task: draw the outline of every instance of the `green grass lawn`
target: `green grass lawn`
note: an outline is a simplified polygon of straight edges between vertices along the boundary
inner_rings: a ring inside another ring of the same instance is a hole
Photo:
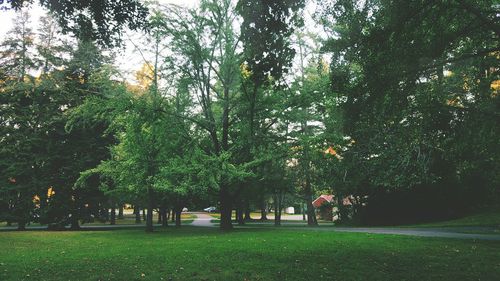
[[[23,232],[0,232],[0,243],[2,250],[0,257],[0,280],[298,280],[404,280],[497,280],[500,275],[500,243],[496,242],[346,233],[267,229],[242,229],[227,233],[214,229],[186,227],[178,229],[172,227],[149,235],[140,230],[132,230],[61,232],[33,231]]]
[[[456,219],[438,222],[429,223],[414,225],[409,225],[404,227],[454,227],[467,226],[465,227],[472,226],[492,226],[500,228],[500,210],[487,210],[489,211],[484,211],[473,215],[469,215],[462,218],[458,218]]]

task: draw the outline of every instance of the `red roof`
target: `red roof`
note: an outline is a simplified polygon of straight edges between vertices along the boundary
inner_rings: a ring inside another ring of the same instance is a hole
[[[318,208],[326,202],[327,203],[331,203],[333,201],[334,197],[333,195],[322,195],[320,196],[312,202],[312,205],[317,208]]]
[[[316,208],[318,208],[325,203],[332,203],[335,198],[334,199],[334,195],[322,195],[320,196],[312,202],[312,205]],[[350,198],[353,196],[349,196],[344,198],[343,199],[343,205],[345,206],[352,205]]]

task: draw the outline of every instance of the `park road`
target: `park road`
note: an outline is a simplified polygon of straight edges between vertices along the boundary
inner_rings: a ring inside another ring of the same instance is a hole
[[[203,227],[213,227],[215,226],[211,221],[215,219],[207,213],[199,212],[190,212],[190,214],[192,214],[196,216],[196,217],[192,223],[191,224],[192,226]]]

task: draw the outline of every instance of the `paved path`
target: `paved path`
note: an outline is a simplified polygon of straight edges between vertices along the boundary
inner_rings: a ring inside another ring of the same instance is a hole
[[[446,238],[485,240],[500,241],[500,235],[498,234],[461,233],[462,228],[387,228],[365,227],[338,227],[328,226],[308,227],[301,225],[286,224],[281,227],[284,229],[288,229],[308,231],[308,230],[317,231],[344,232],[362,233],[383,234],[401,235],[425,237]],[[247,226],[243,226],[240,228],[258,228],[262,229],[265,228],[269,229],[272,225],[264,226],[262,224],[254,225],[250,224]],[[477,228],[471,227],[467,228],[469,232],[473,232]],[[484,227],[478,227],[476,231],[483,231]]]
[[[279,229],[297,230],[304,231],[315,231],[338,232],[366,233],[377,234],[402,235],[411,236],[445,238],[484,240],[500,241],[500,235],[498,234],[461,233],[450,229],[448,230],[439,229],[417,228],[408,229],[404,228],[380,228],[344,227],[323,226],[313,227],[308,227],[304,225],[296,225],[286,224],[279,227]],[[266,225],[258,223],[260,224],[248,224],[244,226],[239,226],[235,225],[235,228],[244,229],[273,229],[275,226],[268,224]]]
[[[378,227],[335,227],[331,225],[321,225],[317,227],[308,227],[302,224],[294,223],[283,223],[280,228],[284,229],[288,229],[308,231],[308,230],[317,231],[345,232],[362,233],[400,235],[426,237],[464,239],[500,241],[500,234],[493,234],[498,229],[494,227],[452,227],[430,228],[412,228]],[[269,229],[273,228],[272,222],[268,223],[254,222],[256,223],[250,223],[244,226],[235,226],[236,228]],[[491,232],[491,234],[475,233],[473,232]]]
[[[216,225],[211,222],[211,220],[215,219],[213,217],[206,213],[200,212],[192,212],[189,214],[192,214],[196,216],[196,217],[192,223],[189,225],[200,227],[213,227]]]

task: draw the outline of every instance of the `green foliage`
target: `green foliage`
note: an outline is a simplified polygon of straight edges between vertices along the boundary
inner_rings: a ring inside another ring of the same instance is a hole
[[[310,224],[315,224],[312,202],[317,192],[333,193],[340,199],[349,196],[359,216],[386,217],[387,213],[374,211],[369,208],[388,210],[389,206],[420,206],[419,200],[426,201],[426,214],[450,214],[465,207],[497,202],[500,181],[499,126],[498,18],[494,1],[453,0],[447,1],[321,1],[317,17],[328,37],[324,42],[304,27],[302,14],[307,0],[263,1],[203,0],[194,8],[148,3],[150,13],[138,1],[39,1],[53,12],[53,17],[44,17],[37,35],[30,29],[27,11],[19,14],[14,28],[0,45],[0,219],[23,223],[35,220],[45,223],[63,225],[106,215],[108,209],[125,202],[149,210],[148,225],[152,231],[153,208],[180,210],[184,207],[219,202],[222,215],[221,228],[231,229],[231,212],[235,207],[241,224],[242,213],[256,207],[265,210],[271,200],[278,214],[284,205],[307,202]],[[131,42],[145,61],[138,76],[145,77],[138,86],[115,80],[124,75],[111,66],[113,50],[99,47],[117,44],[124,25],[134,28],[146,25],[141,43]],[[76,41],[64,40],[60,32],[75,31]],[[18,9],[26,1],[12,1]],[[323,59],[328,52],[331,61]]]
[[[22,82],[29,71],[35,69],[36,62],[32,50],[34,46],[34,33],[30,26],[30,13],[24,10],[19,12],[13,21],[13,29],[8,32],[6,37],[2,41],[0,45],[0,81],[17,80]]]
[[[97,41],[102,44],[107,46],[111,46],[120,42],[120,36],[125,25],[131,29],[137,29],[144,26],[144,20],[147,14],[147,10],[142,3],[136,0],[105,1],[95,0],[80,0],[76,1],[72,0],[55,1],[43,0],[39,0],[40,5],[49,9],[58,21],[61,26],[64,33],[71,32],[78,38],[82,40]],[[26,3],[30,4],[33,1],[19,0],[11,0],[11,5],[16,9],[21,9]]]
[[[354,141],[344,154],[343,165],[348,173],[346,177],[352,193],[361,192],[365,194],[382,191],[396,192],[433,186],[436,191],[444,189],[456,193],[464,202],[467,193],[484,199],[467,202],[472,206],[487,198],[498,198],[498,178],[488,172],[498,169],[498,136],[499,100],[492,85],[498,78],[498,27],[490,10],[495,8],[494,1],[457,1],[435,2],[414,1],[406,2],[368,1],[357,3],[353,1],[328,1],[323,4],[322,21],[333,35],[327,42],[323,49],[332,53],[332,89],[338,95],[339,105],[343,112],[342,123],[343,133]],[[483,167],[480,173],[475,167]]]
[[[249,67],[252,72],[252,81],[259,86],[269,81],[268,76],[272,77],[275,81],[279,81],[288,70],[295,55],[295,51],[291,46],[290,38],[296,28],[303,25],[301,13],[306,1],[302,0],[282,1],[268,1],[253,0],[249,1],[239,1],[237,9],[243,20],[241,27],[241,35],[244,48],[244,58]]]
[[[104,122],[95,122],[86,126],[74,125],[69,132],[65,130],[68,110],[80,105],[87,97],[100,95],[98,88],[90,82],[90,78],[103,64],[101,53],[92,43],[80,44],[69,55],[69,61],[62,58],[68,54],[67,43],[58,41],[57,26],[51,25],[40,29],[39,40],[24,26],[27,22],[27,13],[18,14],[22,24],[14,26],[13,37],[5,38],[2,51],[13,64],[5,64],[11,68],[3,73],[7,76],[1,83],[0,103],[2,139],[0,139],[2,159],[0,176],[2,180],[0,191],[4,194],[1,205],[6,206],[1,215],[5,219],[12,222],[18,222],[20,227],[32,220],[46,224],[63,225],[68,223],[70,218],[77,219],[82,218],[88,209],[84,206],[95,203],[99,195],[93,190],[75,190],[73,186],[80,172],[95,166],[107,156],[106,147],[113,139],[102,135],[108,125]],[[32,78],[31,73],[36,70],[41,70],[42,75]],[[95,59],[90,61],[85,55]],[[64,65],[64,70],[58,69]]]

